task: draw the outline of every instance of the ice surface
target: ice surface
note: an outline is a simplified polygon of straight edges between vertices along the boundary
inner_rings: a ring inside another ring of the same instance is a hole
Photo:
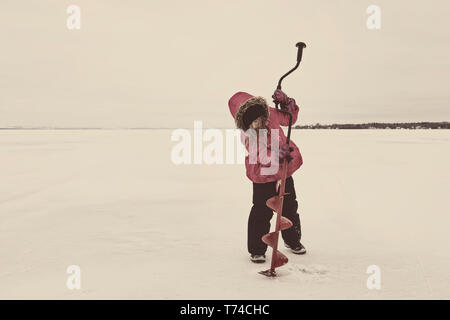
[[[243,165],[173,165],[170,159],[171,130],[147,130],[0,131],[0,298],[37,298],[84,299],[113,298],[160,299],[358,299],[450,298],[450,275],[449,192],[450,130],[383,130],[353,130],[347,131],[293,130],[292,137],[304,156],[304,165],[294,175],[303,230],[303,242],[309,253],[297,257],[281,245],[279,249],[289,257],[289,263],[278,269],[279,277],[272,279],[261,276],[256,272],[269,268],[270,259],[263,265],[251,264],[246,249],[246,223],[251,204],[252,189]],[[79,265],[81,269],[81,290],[69,290],[66,286],[68,265]],[[366,286],[368,265],[378,265],[381,271],[381,290],[369,290]]]

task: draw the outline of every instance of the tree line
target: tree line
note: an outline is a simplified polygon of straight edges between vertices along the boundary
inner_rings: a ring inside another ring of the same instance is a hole
[[[450,129],[450,122],[418,122],[396,123],[384,123],[372,122],[374,123],[350,124],[339,124],[323,125],[319,123],[312,125],[297,125],[292,128],[297,129]]]

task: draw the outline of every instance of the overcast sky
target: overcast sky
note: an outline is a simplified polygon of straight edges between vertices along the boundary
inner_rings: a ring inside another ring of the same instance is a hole
[[[449,0],[343,1],[334,0],[320,1],[233,1],[71,0],[1,0],[0,5],[0,127],[15,126],[191,127],[194,120],[202,120],[205,127],[234,127],[227,105],[229,97],[238,90],[270,98],[280,76],[295,64],[296,53],[295,42],[302,41],[307,44],[301,67],[283,82],[285,92],[296,99],[301,108],[298,124],[386,121],[450,121],[450,4]],[[68,30],[66,9],[72,3],[81,7],[81,30]],[[381,30],[368,30],[366,8],[373,3],[381,8]]]

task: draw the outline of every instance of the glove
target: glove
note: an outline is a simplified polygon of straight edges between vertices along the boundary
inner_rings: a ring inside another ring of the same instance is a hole
[[[279,151],[279,163],[281,163],[286,159],[287,159],[288,163],[294,158],[289,154],[293,151],[294,151],[293,147],[291,147],[287,144],[286,143],[282,145]]]
[[[289,102],[289,97],[280,89],[276,89],[273,95],[272,94],[273,101],[276,105],[278,103],[281,107],[285,107]]]
[[[296,101],[292,98],[289,98],[282,90],[278,89],[277,88],[272,96],[273,100],[275,104],[279,103],[282,110],[291,112],[292,114],[295,110]]]

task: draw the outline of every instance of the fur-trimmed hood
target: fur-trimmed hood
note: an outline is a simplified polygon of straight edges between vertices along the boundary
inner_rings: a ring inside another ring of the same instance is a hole
[[[228,103],[230,111],[232,115],[235,120],[236,127],[245,131],[249,129],[244,126],[243,117],[244,113],[253,105],[259,105],[263,106],[265,114],[263,117],[265,123],[269,117],[269,108],[266,100],[262,97],[258,96],[254,96],[248,93],[244,92],[238,92],[230,98]]]

